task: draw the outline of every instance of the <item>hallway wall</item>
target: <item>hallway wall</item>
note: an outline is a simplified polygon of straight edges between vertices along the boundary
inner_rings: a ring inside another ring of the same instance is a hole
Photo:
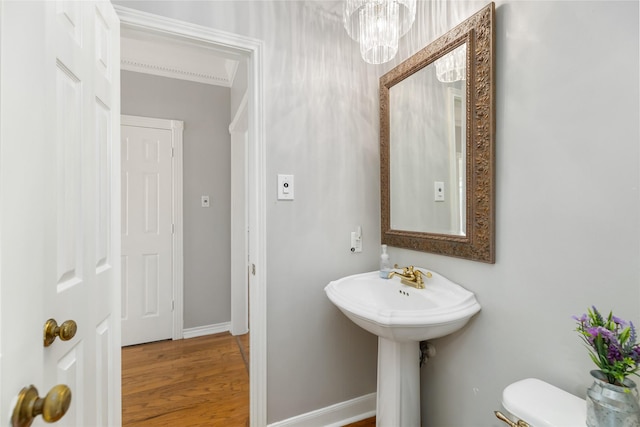
[[[228,129],[230,121],[230,89],[222,87],[126,71],[121,71],[122,99],[121,114],[184,120],[183,163],[184,267],[184,329],[229,322],[231,318],[230,257],[230,137]],[[210,195],[210,208],[201,208],[201,195]]]

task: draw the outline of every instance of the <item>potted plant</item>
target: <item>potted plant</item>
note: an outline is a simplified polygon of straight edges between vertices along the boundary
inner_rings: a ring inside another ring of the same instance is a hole
[[[593,305],[586,313],[579,317],[573,316],[577,323],[577,330],[588,348],[590,357],[599,369],[591,371],[594,382],[587,392],[587,427],[617,426],[640,427],[640,406],[638,402],[638,392],[635,383],[627,377],[632,374],[639,375],[640,365],[640,346],[637,342],[636,330],[632,322],[625,321],[615,316],[611,311],[606,318]]]

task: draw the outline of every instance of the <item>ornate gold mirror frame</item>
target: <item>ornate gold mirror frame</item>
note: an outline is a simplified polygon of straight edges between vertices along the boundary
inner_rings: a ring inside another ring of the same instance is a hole
[[[491,263],[495,262],[494,210],[495,176],[494,162],[495,118],[494,35],[495,6],[493,2],[403,62],[380,78],[380,138],[381,172],[381,209],[382,243],[392,246]],[[389,104],[389,89],[413,74],[465,43],[467,44],[466,91],[466,230],[464,235],[441,234],[410,230],[396,230],[391,228],[390,136],[390,112],[393,106]]]

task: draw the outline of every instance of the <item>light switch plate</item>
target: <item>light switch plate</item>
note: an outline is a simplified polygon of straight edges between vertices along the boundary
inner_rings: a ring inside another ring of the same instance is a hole
[[[441,201],[445,201],[444,186],[444,182],[440,182],[436,181],[435,183],[434,181],[434,201],[438,202]]]
[[[362,252],[362,240],[361,236],[358,235],[358,232],[351,232],[351,252],[354,253],[358,253]]]
[[[290,175],[278,174],[278,200],[294,200],[294,176]]]

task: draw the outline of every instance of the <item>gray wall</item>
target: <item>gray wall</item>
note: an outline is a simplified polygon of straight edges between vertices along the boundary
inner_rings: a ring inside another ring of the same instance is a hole
[[[230,121],[230,90],[227,88],[132,72],[122,71],[121,76],[121,108],[122,114],[180,120],[184,120],[183,151],[184,278],[184,328],[212,325],[230,321],[230,138],[228,128]],[[201,195],[210,195],[210,208],[201,208]]]
[[[640,200],[638,10],[638,2],[498,1],[497,14],[497,263],[492,265],[391,248],[392,261],[430,267],[476,293],[484,309],[459,333],[434,341],[439,354],[422,370],[423,426],[500,426],[491,411],[499,409],[502,389],[510,382],[533,375],[584,397],[592,364],[574,329],[572,317],[593,304],[640,324]],[[317,12],[318,2],[118,2],[120,4],[265,40],[268,227],[268,419],[270,423],[375,391],[376,340],[346,319],[326,298],[322,289],[331,279],[377,268],[379,236],[378,76],[483,6],[488,2],[420,2],[415,28],[403,39],[397,61],[384,67],[366,66],[360,58],[357,45],[346,36],[339,17]],[[296,201],[276,202],[276,173],[295,173]],[[349,232],[362,225],[365,250],[357,256],[349,252]]]
[[[492,410],[499,409],[503,387],[519,379],[535,376],[582,397],[591,381],[588,371],[595,368],[576,332],[572,315],[581,315],[592,304],[640,324],[640,216],[639,51],[639,2],[588,1],[584,2],[546,1],[496,2],[497,153],[496,264],[491,265],[391,248],[391,257],[402,264],[427,265],[476,293],[483,309],[462,332],[435,341],[438,354],[422,371],[422,404],[423,426],[502,426],[493,416]],[[456,24],[483,4],[450,2],[433,21]],[[418,44],[421,34],[408,41]]]

